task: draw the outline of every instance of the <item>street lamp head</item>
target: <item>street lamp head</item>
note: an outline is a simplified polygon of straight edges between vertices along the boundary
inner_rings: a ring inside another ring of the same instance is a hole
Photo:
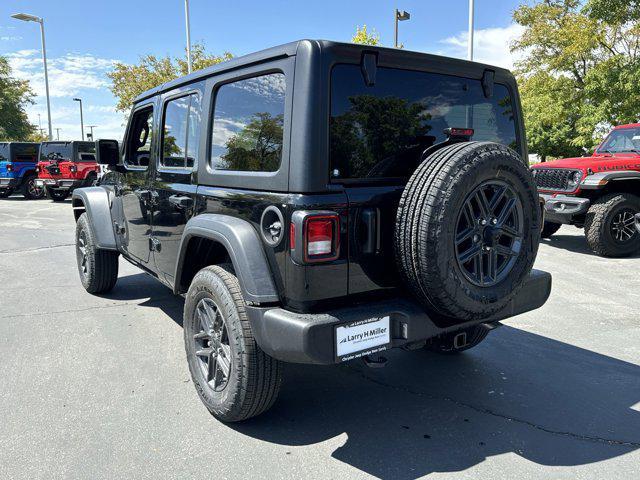
[[[73,101],[76,101],[81,102],[81,99],[79,98],[75,98],[74,96]]]
[[[33,21],[35,22],[42,23],[42,18],[33,15],[22,13],[17,13],[10,16],[13,18],[24,21]]]
[[[410,20],[410,13],[406,11],[402,10],[398,10],[397,13],[397,19],[400,21]]]

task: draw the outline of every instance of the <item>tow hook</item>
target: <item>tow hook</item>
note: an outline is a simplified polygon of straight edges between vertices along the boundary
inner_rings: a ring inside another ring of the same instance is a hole
[[[362,357],[363,361],[367,367],[372,368],[383,368],[387,363],[387,358],[377,354],[369,355]]]

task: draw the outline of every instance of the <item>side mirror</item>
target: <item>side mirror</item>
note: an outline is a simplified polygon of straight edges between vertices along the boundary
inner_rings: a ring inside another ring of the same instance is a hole
[[[100,139],[95,142],[96,158],[96,162],[101,165],[116,166],[120,163],[120,158],[119,145],[117,140],[110,140]]]

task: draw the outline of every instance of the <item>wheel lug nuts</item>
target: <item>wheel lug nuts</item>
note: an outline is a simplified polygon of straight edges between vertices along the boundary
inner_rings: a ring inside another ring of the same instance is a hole
[[[480,224],[483,225],[483,226],[487,224],[487,221],[485,219],[481,219]]]
[[[497,219],[493,218],[491,223],[494,225],[496,225],[498,223]]]
[[[479,242],[480,238],[477,234],[473,236],[473,242],[475,243]]]

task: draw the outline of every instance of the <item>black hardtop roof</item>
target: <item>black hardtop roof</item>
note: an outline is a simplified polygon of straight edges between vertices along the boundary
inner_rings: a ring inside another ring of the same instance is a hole
[[[12,145],[10,144],[19,145],[40,145],[40,142],[35,142],[15,141],[9,141],[7,142],[0,142],[0,144],[5,145]]]
[[[54,141],[45,141],[41,143],[41,145],[60,144],[66,145],[79,144],[89,144],[94,145],[95,143],[91,141],[82,141],[78,140],[64,141],[52,140]]]
[[[419,57],[427,61],[431,59],[440,62],[445,59],[453,64],[462,67],[470,65],[483,66],[497,72],[501,71],[511,76],[511,71],[503,68],[471,61],[414,51],[387,47],[365,45],[324,40],[317,40],[303,39],[234,58],[229,60],[175,79],[148,90],[139,95],[133,102],[136,103],[163,92],[171,90],[183,85],[220,73],[278,58],[284,58],[296,55],[301,44],[313,44],[321,51],[329,51],[336,50],[356,52],[366,51],[371,52],[381,52],[386,56],[390,55],[400,58],[414,58]]]

